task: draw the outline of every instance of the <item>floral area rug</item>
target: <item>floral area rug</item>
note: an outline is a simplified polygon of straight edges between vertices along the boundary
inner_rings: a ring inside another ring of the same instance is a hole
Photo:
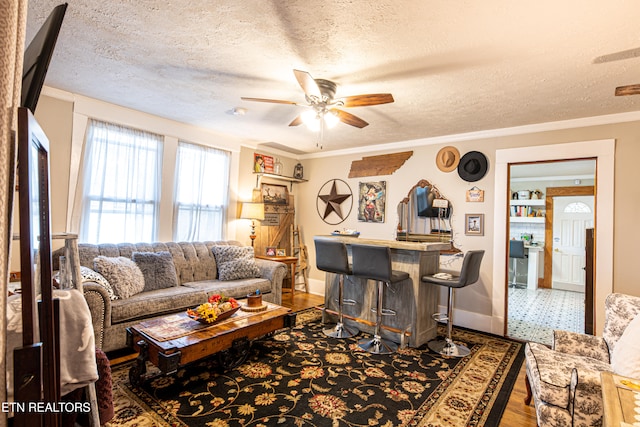
[[[497,426],[522,363],[523,357],[523,344],[500,337],[454,328],[454,341],[464,343],[472,349],[471,355],[462,359],[442,357],[425,347],[403,349],[392,355],[373,355],[358,349],[357,340],[366,334],[343,340],[328,338],[322,333],[323,325],[316,320],[277,333],[255,342],[248,360],[233,370],[223,372],[211,361],[205,361],[182,368],[175,375],[156,377],[137,389],[128,383],[128,365],[113,368],[115,415],[109,426],[198,426],[221,427],[252,426],[348,427],[365,426]]]

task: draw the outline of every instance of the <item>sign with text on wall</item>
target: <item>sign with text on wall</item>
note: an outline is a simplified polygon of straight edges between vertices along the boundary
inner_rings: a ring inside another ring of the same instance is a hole
[[[276,213],[265,213],[263,222],[262,223],[263,226],[279,226],[280,224],[280,215]]]
[[[469,202],[484,202],[484,190],[479,189],[479,188],[474,186],[474,187],[466,191],[466,201]]]

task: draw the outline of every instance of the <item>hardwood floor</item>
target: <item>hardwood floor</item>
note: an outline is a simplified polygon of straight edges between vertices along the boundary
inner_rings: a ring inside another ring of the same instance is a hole
[[[524,400],[526,395],[525,380],[525,370],[523,365],[520,371],[507,405],[500,422],[499,427],[536,427],[535,407],[525,405]],[[324,304],[324,297],[303,292],[296,292],[293,301],[290,294],[283,296],[282,305],[296,311],[317,306]],[[130,351],[127,355],[109,355],[112,365],[126,361],[135,358],[136,354],[131,354]]]
[[[291,294],[287,294],[283,295],[282,300],[282,306],[290,308],[294,311],[299,311],[308,308],[323,305],[324,303],[324,297],[322,296],[306,293],[307,292],[296,291],[295,295],[292,302]]]
[[[524,362],[517,379],[502,417],[499,426],[502,427],[511,427],[515,426],[524,427],[537,427],[535,409],[532,401],[531,405],[525,405],[524,400],[526,395],[525,376],[526,376]]]

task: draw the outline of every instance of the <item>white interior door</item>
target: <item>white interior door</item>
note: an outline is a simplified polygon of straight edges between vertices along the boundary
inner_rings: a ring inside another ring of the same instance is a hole
[[[554,198],[553,227],[552,288],[580,292],[584,292],[585,280],[585,230],[594,226],[594,196],[564,196]]]

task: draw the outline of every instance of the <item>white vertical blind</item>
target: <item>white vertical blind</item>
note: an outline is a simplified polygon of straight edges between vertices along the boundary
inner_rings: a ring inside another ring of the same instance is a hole
[[[180,142],[178,146],[174,201],[174,241],[193,241],[222,240],[224,236],[224,226],[226,220],[228,200],[230,153],[226,151],[184,142]]]
[[[157,232],[158,208],[161,180],[162,145],[163,137],[155,134],[90,119],[87,133],[84,166],[83,204],[80,227],[80,241],[92,243],[149,242],[156,240]]]

